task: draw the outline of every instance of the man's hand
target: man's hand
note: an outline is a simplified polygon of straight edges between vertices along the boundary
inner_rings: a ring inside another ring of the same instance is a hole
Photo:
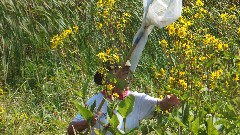
[[[87,121],[83,120],[84,121],[73,121],[70,123],[68,129],[67,127],[67,131],[68,135],[74,135],[79,132],[83,132],[82,131],[89,127]],[[98,111],[100,112],[95,112],[94,117],[91,122],[91,126],[94,126],[99,118],[102,114],[102,112]]]
[[[99,118],[101,116],[102,116],[103,113],[100,111],[96,112],[95,111],[94,117],[91,122],[91,125],[94,126]]]
[[[174,108],[176,108],[180,105],[180,101],[178,97],[174,95],[167,95],[163,100],[159,101],[159,105],[162,111],[167,111],[167,109],[170,113]]]

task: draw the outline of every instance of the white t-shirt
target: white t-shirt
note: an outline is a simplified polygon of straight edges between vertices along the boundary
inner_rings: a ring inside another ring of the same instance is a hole
[[[143,93],[128,91],[128,95],[132,95],[135,96],[135,99],[133,111],[127,116],[126,121],[126,127],[127,131],[139,126],[140,121],[144,119],[149,117],[151,113],[155,110],[155,105],[157,104],[158,100],[158,98],[154,98]],[[99,93],[90,98],[86,103],[87,106],[91,106],[94,102],[96,99],[96,109],[99,106],[104,96],[102,93]],[[107,119],[107,107],[108,105],[106,100],[101,109],[101,112],[104,113],[100,116],[99,121],[104,122],[102,123],[108,124]],[[122,116],[115,110],[114,112],[117,116],[119,121],[118,129],[124,131],[124,125]],[[92,134],[95,134],[93,130],[94,130],[94,128],[100,129],[104,129],[105,128],[101,126],[98,121],[97,121],[93,128],[92,129]],[[80,114],[79,112],[73,120],[74,121],[80,121],[84,120]],[[112,133],[108,131],[107,131],[106,135],[112,135]]]

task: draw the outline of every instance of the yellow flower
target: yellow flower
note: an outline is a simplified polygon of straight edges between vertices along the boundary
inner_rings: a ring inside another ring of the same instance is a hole
[[[229,87],[229,85],[228,81],[225,81],[225,83],[226,85],[224,86]]]
[[[28,118],[28,115],[24,112],[22,115],[23,118]]]
[[[56,35],[52,38],[50,42],[52,43],[52,47],[53,49],[57,47],[59,45],[63,43],[63,39],[60,34],[60,36],[59,36],[58,34]]]
[[[73,26],[73,31],[76,33],[78,30],[79,29],[78,26]]]
[[[196,84],[197,87],[201,87],[202,86],[202,82],[201,81],[197,81]]]
[[[109,84],[107,84],[106,87],[107,91],[110,91],[114,88],[113,85]]]
[[[113,95],[112,96],[116,98],[120,97],[119,96],[118,93],[113,93]]]
[[[175,78],[171,77],[169,77],[169,82],[172,84],[175,80]]]
[[[109,55],[112,49],[111,48],[106,50],[106,54]]]
[[[179,79],[179,83],[185,90],[187,87],[187,82],[186,84],[185,80],[181,79]]]
[[[211,73],[211,77],[212,81],[219,79],[220,75],[220,72],[218,71],[214,71]]]
[[[155,78],[158,79],[164,77],[165,73],[165,70],[162,68],[161,68],[159,73],[155,73]]]
[[[102,0],[99,0],[96,4],[98,8],[103,6],[103,4]]]
[[[194,16],[194,18],[200,18],[200,14],[198,13],[197,12]]]
[[[101,52],[98,54],[96,55],[101,59],[106,56],[106,54],[102,52]]]
[[[104,18],[108,18],[109,13],[109,9],[105,9],[103,13],[104,17]]]
[[[223,44],[221,43],[220,42],[217,46],[217,48],[219,51],[223,51]]]
[[[113,58],[114,58],[116,62],[119,62],[120,60],[119,56],[115,54],[113,54]]]
[[[182,27],[178,29],[178,36],[181,38],[183,38],[187,36],[187,31],[186,27]]]
[[[238,28],[238,33],[240,36],[240,28]]]
[[[165,70],[162,68],[161,67],[160,72],[162,75],[165,75]]]
[[[205,14],[208,12],[208,11],[203,8],[200,8],[200,11]]]
[[[190,58],[191,54],[192,56],[193,51],[194,50],[190,49],[185,51],[185,55],[188,57],[186,58]]]
[[[193,26],[193,22],[191,21],[186,21],[184,26],[187,27],[191,26],[192,24]]]
[[[60,34],[62,35],[60,35],[62,39],[63,39],[67,38],[71,33],[72,35],[72,29],[68,29],[64,31],[62,31],[64,32]]]
[[[226,13],[222,14],[220,16],[223,22],[224,20],[224,23],[227,19],[228,14]]]
[[[2,107],[0,107],[0,114],[5,112],[4,108]]]
[[[120,23],[117,24],[117,29],[121,29],[122,28],[122,24]]]
[[[228,49],[228,44],[224,43],[223,45],[224,49]]]
[[[110,6],[114,5],[115,1],[116,0],[108,0],[108,2]]]
[[[185,75],[185,72],[184,71],[180,71],[179,74],[181,76]]]
[[[102,24],[102,23],[97,22],[96,25],[96,27],[98,30],[101,29],[103,25]]]
[[[0,95],[4,95],[2,94],[4,93],[2,88],[0,88]]]
[[[215,82],[211,82],[210,87],[212,90],[216,88],[216,83]]]
[[[126,19],[122,18],[122,21],[124,24],[128,21]]]
[[[107,60],[107,54],[106,54],[102,52],[100,52],[100,53],[96,55],[104,62],[108,61]]]
[[[163,76],[159,73],[155,73],[155,78],[158,79],[162,77]]]
[[[196,6],[204,6],[204,4],[201,0],[197,0],[196,2]]]
[[[183,7],[183,12],[185,13],[189,13],[191,11],[189,7],[189,6],[184,7],[186,6]]]
[[[128,13],[126,12],[122,14],[124,15],[122,16],[130,17],[132,16]]]
[[[203,44],[206,45],[210,44],[214,39],[215,41],[215,37],[209,34],[206,34],[204,37],[206,38],[203,40]]]
[[[170,35],[173,35],[175,32],[174,23],[166,27],[168,31],[169,36]]]
[[[164,48],[166,48],[168,45],[167,41],[164,39],[160,41],[159,40],[159,44]]]
[[[237,74],[235,74],[235,78],[234,79],[235,81],[239,81],[239,75]]]
[[[159,99],[163,99],[164,98],[162,94],[161,96],[160,94]]]
[[[230,10],[235,11],[236,11],[236,5],[233,5],[230,9]]]
[[[179,22],[184,23],[185,21],[183,17],[181,15],[178,19]]]
[[[203,61],[207,59],[206,57],[202,56],[200,56],[199,59],[201,61]]]
[[[238,18],[234,15],[230,15],[229,18],[229,19],[236,20]]]

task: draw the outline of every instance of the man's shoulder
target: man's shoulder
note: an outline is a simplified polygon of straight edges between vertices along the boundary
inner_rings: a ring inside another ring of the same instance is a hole
[[[98,93],[89,98],[87,102],[85,103],[87,104],[91,104],[95,101],[102,100],[103,99],[103,95],[100,91],[100,93]]]
[[[127,95],[132,95],[136,97],[140,96],[139,97],[146,95],[145,93],[140,93],[136,91],[129,91],[129,94]]]
[[[154,101],[158,101],[158,98],[154,98],[154,97],[147,95],[149,94],[144,93],[140,93],[136,91],[132,92],[131,90],[128,95],[132,95],[136,97],[134,98],[138,98],[140,100],[145,100],[143,101],[148,100],[149,101],[150,100],[156,102]]]

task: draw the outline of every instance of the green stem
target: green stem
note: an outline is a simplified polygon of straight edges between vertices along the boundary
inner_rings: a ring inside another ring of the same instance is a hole
[[[124,126],[124,132],[126,132],[126,118],[123,118]]]

